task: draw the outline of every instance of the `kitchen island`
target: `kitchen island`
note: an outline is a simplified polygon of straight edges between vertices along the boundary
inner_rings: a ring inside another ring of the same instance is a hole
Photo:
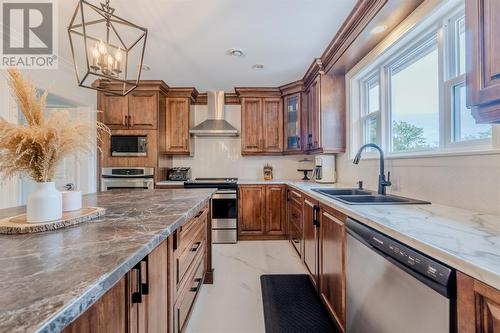
[[[0,277],[0,332],[58,332],[82,314],[130,271],[137,264],[178,229],[189,221],[209,203],[213,190],[180,190],[113,191],[84,196],[84,206],[97,206],[106,208],[106,215],[98,220],[51,232],[21,235],[0,235]],[[25,207],[0,210],[0,218],[21,214],[25,212]]]

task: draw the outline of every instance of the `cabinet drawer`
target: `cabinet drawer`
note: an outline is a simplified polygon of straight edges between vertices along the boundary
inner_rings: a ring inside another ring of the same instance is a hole
[[[182,291],[181,292],[180,296],[174,306],[174,332],[181,332],[184,328],[195,300],[203,283],[204,269],[204,257],[203,255],[198,259],[196,268],[193,275],[192,275]]]
[[[200,253],[204,253],[206,245],[206,230],[202,227],[197,229],[197,233],[190,243],[179,255],[176,259],[176,276],[175,274],[176,285],[179,286],[189,269],[192,265],[196,258],[198,258]]]
[[[302,234],[293,223],[290,226],[290,234],[289,238],[291,243],[297,252],[300,258],[301,256],[302,258]]]
[[[181,227],[179,228],[178,239],[178,245],[177,249],[179,253],[184,251],[186,247],[190,245],[193,241],[193,239],[198,233],[200,228],[206,228],[206,223],[208,215],[208,207],[203,208],[197,215]]]
[[[302,210],[302,209],[297,207],[297,206],[293,204],[291,205],[290,206],[290,216],[289,216],[291,226],[292,224],[300,231],[302,231],[303,227]]]
[[[303,197],[301,193],[294,190],[290,190],[290,197],[292,204],[294,204],[298,206],[301,210],[302,203],[303,201]]]

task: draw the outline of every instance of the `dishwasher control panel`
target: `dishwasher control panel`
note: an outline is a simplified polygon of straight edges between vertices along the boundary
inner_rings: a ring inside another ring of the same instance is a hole
[[[385,235],[354,220],[348,219],[346,225],[347,228],[355,232],[357,237],[374,248],[378,250],[388,257],[392,258],[422,275],[444,286],[448,284],[453,271],[452,269],[421,253]]]

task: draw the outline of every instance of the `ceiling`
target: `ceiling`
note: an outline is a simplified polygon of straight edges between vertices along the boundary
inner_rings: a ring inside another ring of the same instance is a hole
[[[234,86],[279,86],[301,78],[314,59],[320,56],[355,5],[356,0],[254,0],[250,1],[236,0],[151,0],[145,1],[111,0],[111,6],[116,8],[116,15],[149,29],[147,48],[144,62],[151,67],[151,71],[143,73],[142,79],[161,79],[171,86],[195,86],[199,91],[218,90],[233,91]],[[60,56],[66,59],[70,59],[66,28],[76,5],[76,0],[59,2],[60,10]],[[226,54],[230,48],[241,48],[246,54],[242,57],[231,57]],[[262,64],[266,67],[262,70],[252,69],[253,64]],[[97,5],[100,1],[88,0]]]

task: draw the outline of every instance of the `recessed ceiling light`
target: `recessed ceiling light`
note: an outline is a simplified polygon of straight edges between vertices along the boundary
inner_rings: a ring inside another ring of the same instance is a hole
[[[257,70],[262,70],[264,69],[264,65],[260,64],[256,64],[252,66],[252,69]]]
[[[374,27],[370,32],[372,34],[378,34],[384,32],[387,28],[387,26],[385,25],[378,25]]]
[[[242,57],[244,56],[244,54],[243,50],[239,49],[229,49],[227,52],[227,53],[229,56]]]

